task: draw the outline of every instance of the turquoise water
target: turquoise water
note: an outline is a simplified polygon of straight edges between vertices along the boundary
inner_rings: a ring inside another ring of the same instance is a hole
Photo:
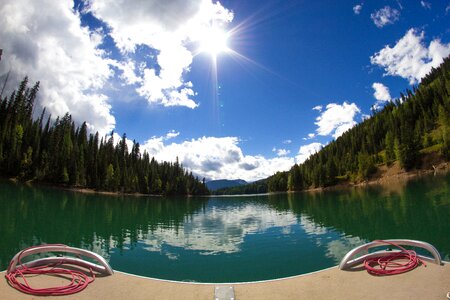
[[[241,197],[205,198],[121,197],[77,193],[48,188],[17,185],[3,181],[0,185],[0,269],[4,270],[15,253],[28,246],[44,243],[62,243],[91,250],[104,256],[114,269],[145,276],[175,280],[207,282],[233,282],[271,279],[306,273],[337,265],[345,253],[356,246],[375,239],[405,238],[423,240],[435,245],[445,260],[450,260],[450,174],[445,176],[431,176],[406,183],[397,183],[387,187],[371,187],[337,191]]]

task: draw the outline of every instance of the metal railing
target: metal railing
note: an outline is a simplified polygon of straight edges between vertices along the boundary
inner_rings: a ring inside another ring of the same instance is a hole
[[[29,267],[27,268],[39,267],[37,266],[56,264],[67,264],[79,266],[89,269],[89,268],[101,274],[107,275],[111,275],[114,273],[112,269],[103,257],[93,252],[83,249],[61,245],[41,245],[26,249],[16,254],[11,261],[6,273],[14,272],[18,269]],[[21,261],[24,257],[45,252],[53,252],[70,253],[79,257],[63,256],[57,256],[41,258],[25,263],[21,263]],[[98,262],[98,264],[79,258],[81,256],[93,259]]]
[[[432,256],[432,257],[416,254],[420,259],[440,265],[442,264],[441,256],[437,250],[434,246],[426,242],[414,240],[402,239],[389,239],[391,240],[379,241],[373,241],[355,248],[348,252],[341,261],[339,265],[339,270],[346,270],[358,265],[362,263],[366,260],[375,257],[385,256],[389,256],[395,253],[400,251],[395,249],[383,250],[369,253],[369,249],[384,246],[389,247],[393,247],[389,244],[385,242],[387,242],[403,246],[409,246],[421,248],[427,250]]]

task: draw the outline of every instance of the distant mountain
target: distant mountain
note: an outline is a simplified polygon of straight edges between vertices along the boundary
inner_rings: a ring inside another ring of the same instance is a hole
[[[247,183],[246,181],[241,179],[231,180],[221,179],[223,180],[213,180],[206,182],[206,185],[210,191],[213,191],[224,188],[228,188],[238,186],[246,185]]]
[[[258,194],[267,193],[268,191],[267,179],[263,179],[250,183],[231,187],[227,187],[216,190],[211,192],[216,195],[227,195],[254,194]]]

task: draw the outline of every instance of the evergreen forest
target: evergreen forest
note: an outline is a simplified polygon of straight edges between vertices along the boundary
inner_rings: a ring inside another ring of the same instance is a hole
[[[433,68],[428,75],[424,77],[418,86],[401,94],[399,98],[390,102],[378,111],[373,110],[371,116],[328,144],[301,164],[295,164],[288,172],[278,172],[269,178],[246,185],[216,191],[215,194],[241,194],[275,192],[298,191],[313,188],[333,186],[340,183],[361,182],[369,179],[376,174],[381,166],[390,166],[395,163],[400,165],[402,169],[409,171],[414,169],[429,168],[430,162],[441,162],[450,160],[450,56],[437,68]]]
[[[112,136],[100,137],[98,132],[94,134],[88,132],[88,127],[85,121],[81,126],[76,126],[70,114],[52,120],[51,116],[46,116],[45,109],[40,113],[40,117],[33,118],[36,98],[39,90],[39,82],[32,87],[28,87],[28,79],[24,78],[17,90],[9,96],[0,99],[0,175],[9,178],[15,178],[21,181],[35,181],[65,187],[88,188],[100,191],[165,195],[202,195],[210,194],[205,184],[205,178],[201,181],[191,173],[187,172],[179,162],[158,162],[146,152],[141,153],[139,143],[133,141],[132,149],[128,149],[125,133],[121,140],[115,143]]]

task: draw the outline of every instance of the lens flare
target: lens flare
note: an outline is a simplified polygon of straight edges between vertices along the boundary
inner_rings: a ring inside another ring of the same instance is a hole
[[[199,43],[199,47],[198,51],[201,53],[208,53],[214,57],[223,52],[229,51],[228,43],[229,33],[217,28],[212,27],[204,33]]]

